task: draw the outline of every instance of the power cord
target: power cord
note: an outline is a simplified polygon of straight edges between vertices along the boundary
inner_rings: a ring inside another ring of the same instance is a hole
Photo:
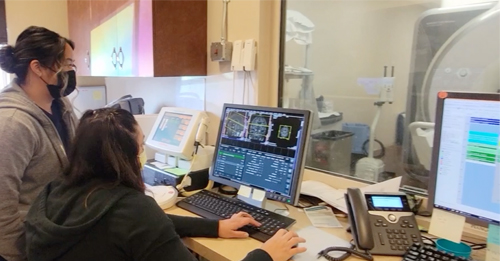
[[[278,208],[274,210],[274,212],[283,211],[288,211],[289,213],[290,210],[286,204],[283,204],[284,208]]]
[[[317,258],[323,257],[329,261],[341,261],[345,260],[351,256],[352,255],[354,255],[366,260],[371,261],[373,261],[373,257],[371,255],[368,251],[365,251],[365,253],[360,252],[356,250],[352,240],[351,241],[351,246],[350,248],[346,247],[330,247],[323,250],[318,253],[318,257]],[[329,255],[329,252],[333,252],[334,251],[345,252],[344,254],[339,257],[333,257]]]
[[[379,159],[385,156],[386,152],[386,148],[385,147],[381,141],[377,139],[374,139],[374,141],[380,145],[381,149],[381,153],[379,155],[373,156],[374,158]],[[367,155],[369,154],[366,149],[366,145],[368,144],[369,140],[369,139],[365,141],[362,146],[363,152]]]
[[[487,248],[487,244],[481,243],[476,243],[469,241],[465,240],[461,240],[461,242],[462,242],[469,245],[470,246],[472,250],[479,250]],[[425,243],[423,244],[434,246],[432,247],[437,247],[436,242],[435,244],[435,239],[438,239],[436,238],[432,238],[424,236],[421,235],[421,238],[423,238],[431,242],[430,244]],[[420,231],[426,233],[427,231],[423,230],[425,231]]]
[[[436,245],[435,241],[431,238],[421,235],[421,238],[425,239],[431,243],[425,243],[423,244],[434,246],[432,247],[436,247]]]
[[[189,177],[190,172],[191,174],[192,166],[193,166],[197,156],[199,146],[203,147],[202,143],[196,142],[195,143],[195,149],[191,164],[191,166],[187,174],[185,174],[182,180],[179,185],[176,186],[176,188],[182,196],[188,197],[197,193],[203,189],[190,191],[186,191],[184,188],[191,185],[191,177]],[[213,188],[214,183],[213,181],[209,179],[209,180],[206,187],[204,188],[205,190],[209,190]]]
[[[233,196],[237,195],[238,192],[239,191],[234,188],[226,185],[220,185],[218,189],[218,192],[222,194],[227,195]],[[227,187],[228,189],[225,188]]]

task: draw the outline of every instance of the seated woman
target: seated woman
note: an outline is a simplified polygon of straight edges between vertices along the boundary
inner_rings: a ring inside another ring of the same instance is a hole
[[[167,215],[163,211],[152,198],[144,195],[145,185],[141,176],[141,165],[140,156],[144,149],[144,136],[133,116],[127,111],[107,108],[86,112],[82,117],[69,153],[70,165],[63,177],[48,184],[33,204],[26,218],[27,255],[29,260],[69,260],[73,261],[86,260],[164,260],[181,261],[196,260],[181,241],[181,237],[209,237],[238,238],[249,237],[246,233],[236,230],[246,224],[260,225],[246,213],[239,213],[228,219],[219,221],[215,220]],[[294,255],[305,251],[304,247],[293,247],[304,241],[293,232],[280,230],[259,249],[252,251],[245,257],[244,261],[285,261]]]

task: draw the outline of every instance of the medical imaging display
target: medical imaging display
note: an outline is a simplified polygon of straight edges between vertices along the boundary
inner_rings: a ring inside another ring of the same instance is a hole
[[[279,113],[269,113],[256,111],[240,110],[235,109],[226,111],[223,124],[222,138],[234,138],[239,140],[268,145],[285,148],[296,149],[298,137],[302,128],[303,119],[299,117],[296,117]]]
[[[219,145],[216,155],[214,174],[216,176],[261,188],[284,197],[290,197],[295,170],[299,155],[298,150],[302,144],[298,144],[304,127],[304,116],[300,114],[273,112],[234,108],[226,108],[223,116],[221,133],[218,141]]]
[[[232,111],[228,113],[226,117],[225,130],[223,133],[228,137],[236,138],[240,138],[243,137],[245,129],[245,124],[247,120],[247,116],[246,112],[245,112]]]
[[[250,119],[249,125],[248,128],[248,136],[246,137],[252,141],[260,142],[264,142],[266,139],[268,133],[270,122],[269,123],[270,115],[260,114],[253,114]]]

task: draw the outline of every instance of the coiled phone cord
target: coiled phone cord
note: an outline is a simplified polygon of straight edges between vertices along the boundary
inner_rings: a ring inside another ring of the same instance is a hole
[[[352,255],[355,255],[369,261],[373,261],[373,258],[368,252],[364,253],[355,250],[355,246],[353,245],[352,244],[350,248],[344,247],[330,247],[323,250],[318,253],[318,258],[323,257],[329,261],[342,261],[346,259]],[[330,254],[328,253],[334,251],[341,251],[345,252],[342,256],[338,257],[333,257],[329,255]]]

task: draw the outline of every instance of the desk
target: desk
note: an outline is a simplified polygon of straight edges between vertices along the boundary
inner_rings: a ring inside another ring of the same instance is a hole
[[[188,248],[202,256],[212,261],[240,261],[245,257],[248,252],[260,247],[262,243],[251,238],[243,239],[231,239],[195,238],[185,238],[184,241]],[[291,217],[298,221],[290,228],[295,231],[310,226],[311,224],[306,215],[294,207],[288,206]],[[352,238],[350,234],[345,231],[345,229],[338,228],[336,229],[323,229],[326,231],[340,238],[342,238],[348,241]],[[184,216],[196,216],[196,215],[175,206],[165,212],[169,214]],[[374,261],[399,261],[403,258],[399,257],[374,256]],[[348,222],[347,219],[339,219],[343,226],[346,227]],[[346,260],[352,261],[363,260],[355,257],[351,257]]]

